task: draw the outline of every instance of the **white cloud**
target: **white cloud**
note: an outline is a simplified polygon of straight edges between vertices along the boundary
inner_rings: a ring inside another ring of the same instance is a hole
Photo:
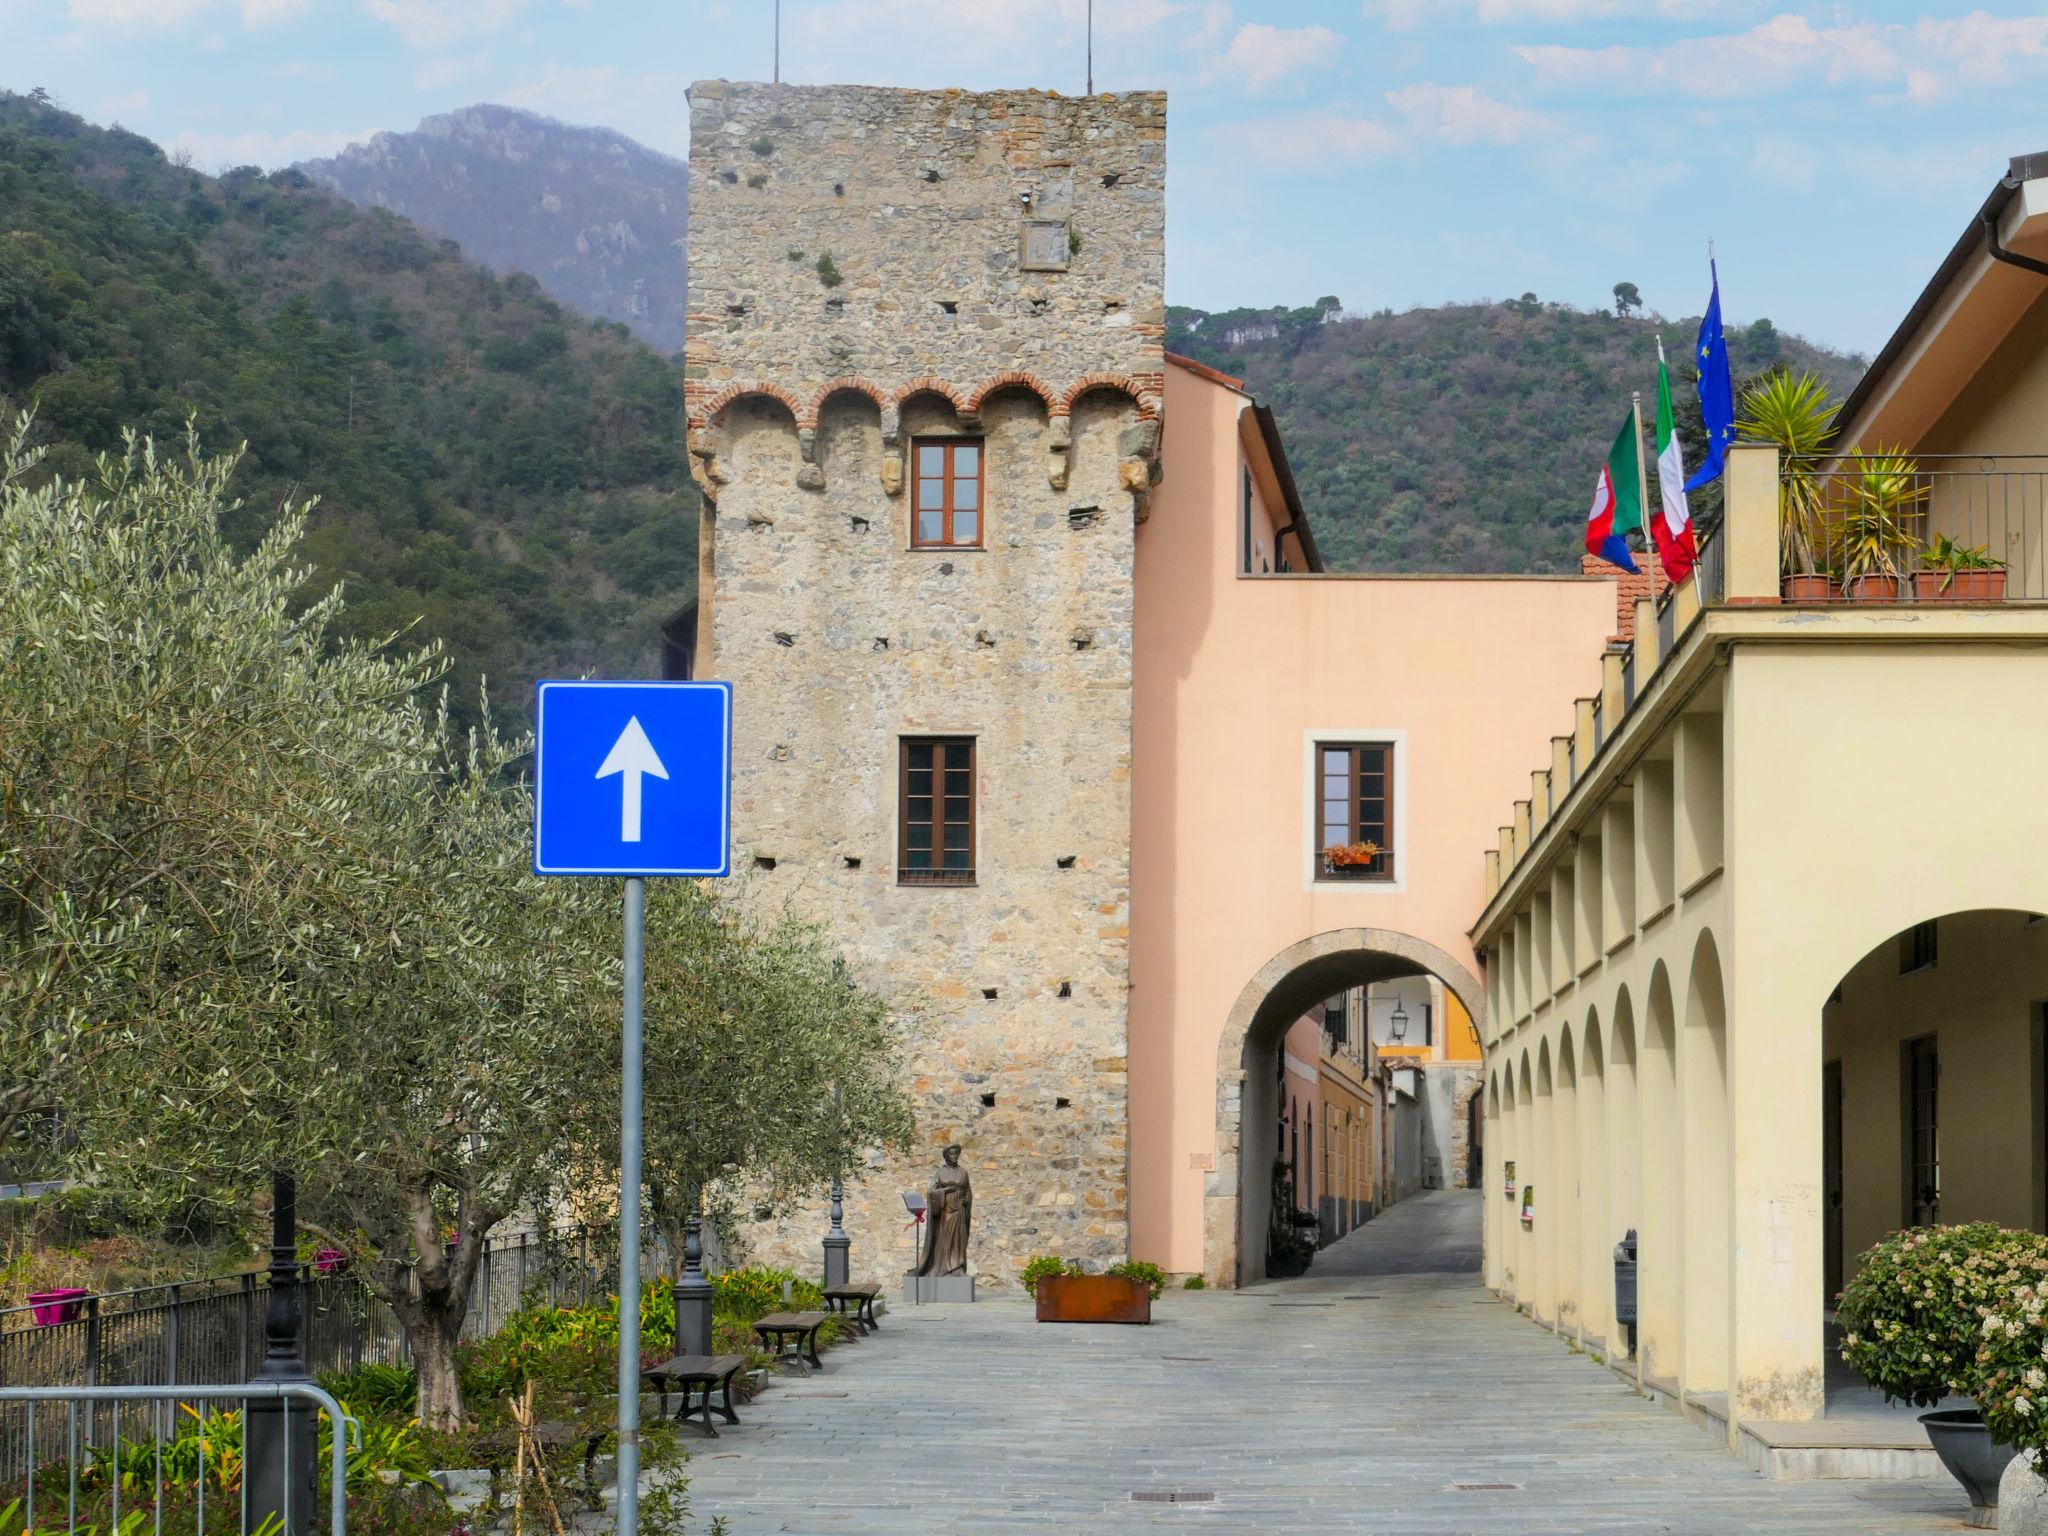
[[[424,52],[445,50],[470,39],[497,31],[525,6],[527,0],[364,0],[364,10],[372,19],[390,26],[406,47]]]
[[[1819,158],[1814,145],[1779,136],[1761,137],[1753,146],[1749,161],[1750,170],[1758,179],[1803,194],[1811,192],[1815,184]]]
[[[211,133],[185,129],[163,144],[167,154],[186,153],[194,165],[209,172],[253,164],[272,170],[304,159],[330,156],[349,145],[366,141],[375,130],[324,133],[301,129],[275,134],[258,130],[233,133]]]
[[[1427,21],[1461,23],[1469,14],[1485,25],[1571,25],[1590,21],[1637,17],[1692,21],[1722,12],[1755,9],[1750,0],[1363,0],[1362,13],[1392,31],[1417,30]]]
[[[415,87],[424,90],[442,89],[486,73],[492,58],[486,50],[470,54],[425,60],[415,72],[413,79]]]
[[[303,15],[309,6],[309,0],[240,0],[240,12],[245,27],[261,27]]]
[[[98,104],[98,115],[109,120],[117,120],[126,115],[138,114],[146,111],[150,103],[149,93],[145,90],[138,90],[131,93],[103,98]]]
[[[1388,101],[1417,134],[1456,146],[1484,143],[1505,146],[1526,138],[1560,134],[1560,125],[1549,116],[1498,100],[1471,86],[1447,86],[1423,83],[1389,92]]]
[[[1299,73],[1333,68],[1344,39],[1326,26],[1281,28],[1262,23],[1247,23],[1240,27],[1208,74],[1211,79],[1238,81],[1249,93],[1258,94]]]
[[[1380,159],[1401,150],[1403,141],[1396,132],[1381,120],[1337,108],[1304,113],[1296,113],[1218,127],[1210,136],[1231,158],[1248,161],[1268,173],[1278,174],[1318,172]]]
[[[1514,50],[1534,71],[1538,85],[1557,90],[1718,99],[1762,96],[1818,87],[1930,101],[1960,86],[2000,85],[2012,79],[2015,64],[2037,66],[2048,61],[2048,16],[1996,18],[1979,11],[1957,18],[1925,17],[1909,23],[1845,22],[1829,26],[1786,12],[1745,31],[1685,39],[1667,45],[1580,48],[1556,45],[1520,46]]]
[[[82,26],[135,31],[168,29],[182,24],[208,7],[212,0],[67,0],[67,10],[71,19]]]

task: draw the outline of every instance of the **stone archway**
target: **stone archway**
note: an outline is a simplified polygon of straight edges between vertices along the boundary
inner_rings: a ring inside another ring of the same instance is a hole
[[[1218,1046],[1216,1168],[1208,1176],[1204,1207],[1205,1275],[1211,1284],[1228,1287],[1264,1279],[1265,1232],[1271,1212],[1269,1170],[1274,1149],[1267,1144],[1277,1115],[1277,1090],[1270,1073],[1251,1069],[1271,1056],[1289,1024],[1309,1007],[1354,985],[1432,974],[1457,997],[1485,1039],[1490,1035],[1487,994],[1467,965],[1434,944],[1395,930],[1348,928],[1328,931],[1296,943],[1267,962],[1243,988],[1226,1019]]]

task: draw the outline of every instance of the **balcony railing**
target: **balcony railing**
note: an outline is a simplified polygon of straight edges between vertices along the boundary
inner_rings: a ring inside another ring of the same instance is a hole
[[[1805,600],[1981,602],[2048,599],[2048,455],[1858,454],[1819,460],[1786,460],[1780,469],[1781,536],[1794,518],[1801,535],[1791,564],[1829,578],[1825,592],[1812,582]],[[1941,539],[1968,553],[1957,571],[1930,558]],[[1865,558],[1846,584],[1841,580],[1846,555],[1861,551]]]

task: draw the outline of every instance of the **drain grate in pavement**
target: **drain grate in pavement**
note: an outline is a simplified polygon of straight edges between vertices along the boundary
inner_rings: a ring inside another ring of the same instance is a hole
[[[1350,1301],[1374,1299],[1383,1299],[1379,1293],[1361,1293],[1357,1294],[1347,1294],[1342,1297],[1343,1300]]]
[[[1216,1499],[1214,1491],[1162,1490],[1133,1490],[1129,1496],[1132,1502],[1179,1504],[1213,1503]]]
[[[1165,1355],[1160,1358],[1165,1361],[1184,1363],[1204,1363],[1212,1361],[1214,1357],[1182,1356]]]
[[[1277,1308],[1289,1307],[1302,1308],[1329,1308],[1335,1306],[1334,1302],[1293,1302],[1277,1301],[1269,1304]]]
[[[1511,1482],[1451,1482],[1444,1491],[1470,1492],[1493,1491],[1522,1491],[1522,1484]]]

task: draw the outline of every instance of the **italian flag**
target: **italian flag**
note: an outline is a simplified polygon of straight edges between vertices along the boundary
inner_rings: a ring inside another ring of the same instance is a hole
[[[1671,390],[1660,337],[1658,345],[1659,363],[1659,385],[1656,416],[1657,458],[1661,506],[1659,514],[1652,522],[1652,533],[1661,565],[1668,580],[1674,584],[1684,581],[1693,569],[1697,559],[1697,546],[1685,490],[1686,477],[1681,444],[1675,430]]]
[[[1586,549],[1592,555],[1629,572],[1638,572],[1626,536],[1643,528],[1641,455],[1638,414],[1632,409],[1615,440],[1597,479],[1586,531]]]

